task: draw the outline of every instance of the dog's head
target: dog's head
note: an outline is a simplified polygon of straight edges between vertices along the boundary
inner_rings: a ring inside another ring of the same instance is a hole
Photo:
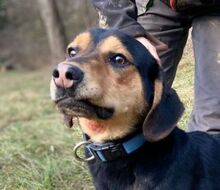
[[[58,108],[64,115],[69,125],[72,125],[72,117],[78,117],[82,129],[93,141],[100,142],[121,138],[133,132],[141,125],[146,139],[150,141],[157,141],[166,137],[174,128],[183,111],[183,107],[178,97],[174,91],[170,89],[165,89],[161,76],[162,72],[160,67],[144,46],[133,38],[115,30],[91,29],[89,31],[79,34],[67,48],[68,58],[57,66],[53,72],[53,76],[51,82],[51,96]]]

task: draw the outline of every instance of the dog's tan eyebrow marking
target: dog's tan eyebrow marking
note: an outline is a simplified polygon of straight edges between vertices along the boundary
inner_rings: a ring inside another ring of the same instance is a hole
[[[75,48],[76,48],[76,47],[82,51],[88,48],[89,45],[91,44],[92,40],[91,34],[89,32],[86,32],[82,33],[77,36],[76,37],[73,41],[74,42],[72,42],[68,45],[67,50],[72,47]]]
[[[120,40],[120,39],[115,36],[110,36],[103,40],[99,46],[99,51],[102,53],[100,54],[115,53],[123,54],[128,60],[132,62],[133,61],[133,57],[132,56],[125,46],[124,46]]]

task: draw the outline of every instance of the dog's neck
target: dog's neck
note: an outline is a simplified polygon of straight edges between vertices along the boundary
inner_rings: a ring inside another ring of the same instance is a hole
[[[84,118],[79,118],[79,123],[83,132],[84,133],[88,135],[92,141],[98,143],[102,143],[114,140],[122,139],[129,135],[134,133],[138,129],[142,130],[142,125],[139,124],[137,125],[135,120],[130,118],[126,118],[125,115],[119,115],[113,119],[109,120],[96,120]]]
[[[184,144],[184,141],[186,141],[186,133],[180,129],[179,128],[175,128],[166,138],[157,142],[152,142],[154,143],[148,142],[145,138],[144,140],[144,135],[139,131],[135,131],[138,133],[132,134],[131,134],[121,139],[119,139],[112,141],[108,141],[104,143],[100,144],[95,143],[91,146],[95,145],[93,146],[99,145],[95,148],[100,149],[101,149],[112,143],[114,145],[112,149],[113,151],[115,146],[116,147],[117,147],[112,153],[110,148],[107,152],[111,152],[112,156],[110,155],[109,159],[104,158],[100,158],[98,155],[95,160],[99,162],[106,162],[114,160],[115,162],[123,160],[127,160],[126,157],[134,157],[140,154],[147,160],[152,158],[159,159],[166,155],[168,155],[172,152],[173,148],[173,146],[178,146],[178,144]],[[124,143],[126,143],[130,141],[134,141],[128,146],[134,146],[134,148],[131,152],[127,153],[124,154],[124,150],[122,151],[121,152],[120,148],[118,152],[118,146],[116,145],[120,143],[119,148],[122,147]],[[136,136],[139,142],[136,144],[135,140]],[[176,137],[181,136],[180,140]],[[91,154],[91,150],[85,152],[90,152]],[[106,153],[101,153],[102,155]],[[115,155],[113,154],[118,154],[119,155]],[[157,151],[160,150],[159,152]]]
[[[120,159],[121,157],[125,157],[134,152],[138,149],[140,148],[147,142],[142,132],[142,130],[141,126],[135,126],[136,130],[129,134],[124,137],[112,140],[106,140],[105,142],[101,143],[93,142],[91,141],[89,136],[85,134],[84,135],[85,140],[91,142],[86,147],[92,155],[94,155],[96,159],[100,160],[104,162]]]

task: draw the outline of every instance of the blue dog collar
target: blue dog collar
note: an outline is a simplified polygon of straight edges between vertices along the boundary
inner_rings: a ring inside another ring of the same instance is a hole
[[[143,134],[141,133],[123,142],[118,143],[116,142],[105,143],[101,144],[95,143],[90,143],[85,146],[91,156],[93,156],[104,162],[109,161],[111,161],[130,154],[134,152],[145,144],[146,140]]]

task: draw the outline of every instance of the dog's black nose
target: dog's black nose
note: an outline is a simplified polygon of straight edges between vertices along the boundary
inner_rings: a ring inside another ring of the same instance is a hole
[[[69,88],[76,84],[77,84],[82,81],[84,73],[83,75],[83,73],[78,67],[68,64],[61,63],[57,65],[57,66],[54,70],[52,76],[53,74],[54,81],[57,86],[65,88]]]

